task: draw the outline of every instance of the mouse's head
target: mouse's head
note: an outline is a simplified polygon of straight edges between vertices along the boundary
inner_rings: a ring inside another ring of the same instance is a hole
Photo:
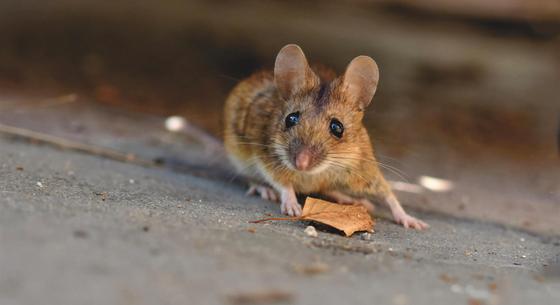
[[[317,74],[310,68],[303,52],[299,46],[291,44],[282,48],[277,56],[274,69],[274,81],[280,96],[285,102],[280,120],[272,140],[275,150],[283,165],[292,170],[315,174],[331,167],[342,167],[339,161],[358,152],[365,133],[362,121],[364,110],[370,102],[376,90],[379,77],[378,68],[374,60],[367,56],[359,56],[353,59],[347,67],[343,75],[331,81],[321,80]]]

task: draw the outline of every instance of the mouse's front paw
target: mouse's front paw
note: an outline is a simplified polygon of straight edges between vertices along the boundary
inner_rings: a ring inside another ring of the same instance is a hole
[[[258,195],[263,199],[272,201],[277,202],[279,198],[278,197],[277,192],[272,188],[267,186],[254,184],[251,184],[248,191],[245,193],[248,195]]]
[[[413,228],[417,230],[421,230],[426,229],[430,226],[429,225],[423,221],[416,218],[407,214],[408,213],[402,212],[404,213],[397,213],[393,215],[394,217],[395,222],[402,225],[406,228]]]
[[[284,214],[291,216],[295,216],[299,217],[302,213],[302,209],[301,205],[296,201],[298,200],[294,198],[294,199],[287,200],[283,200],[281,204],[281,212]]]

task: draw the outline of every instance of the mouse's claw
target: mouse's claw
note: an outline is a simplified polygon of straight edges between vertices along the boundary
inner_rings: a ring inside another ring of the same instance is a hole
[[[291,216],[299,217],[302,213],[302,208],[300,204],[295,201],[296,202],[290,201],[286,201],[281,203],[281,212],[284,214]]]
[[[394,218],[395,222],[402,225],[406,228],[412,228],[417,230],[421,230],[429,228],[429,225],[423,221],[407,214],[405,213],[400,213],[392,216],[394,216]]]
[[[282,189],[281,194],[281,212],[286,215],[299,217],[302,213],[302,206],[298,203],[297,198],[294,191],[292,186]]]
[[[251,184],[247,192],[245,193],[248,195],[257,195],[266,200],[274,201],[277,202],[279,198],[278,197],[277,192],[273,189],[267,186],[252,184]]]

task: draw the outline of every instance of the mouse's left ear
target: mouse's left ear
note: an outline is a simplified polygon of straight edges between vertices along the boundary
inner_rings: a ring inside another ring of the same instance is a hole
[[[379,78],[379,72],[377,64],[371,57],[362,55],[354,58],[348,66],[345,72],[342,83],[342,89],[348,100],[356,103],[361,110],[365,109],[371,101],[376,91]]]
[[[274,75],[275,83],[282,97],[287,100],[294,95],[311,90],[314,87],[318,85],[319,79],[309,66],[306,58],[301,48],[298,45],[290,44],[283,47],[279,52],[276,58],[274,70]]]

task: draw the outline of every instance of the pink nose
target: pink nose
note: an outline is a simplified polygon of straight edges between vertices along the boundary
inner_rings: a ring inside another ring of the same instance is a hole
[[[310,167],[311,163],[312,156],[311,152],[307,149],[304,149],[297,154],[295,160],[295,165],[298,170],[302,170],[302,171],[306,170]]]

